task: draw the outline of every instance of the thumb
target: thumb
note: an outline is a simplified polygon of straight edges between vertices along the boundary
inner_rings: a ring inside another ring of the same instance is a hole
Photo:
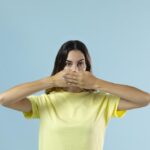
[[[69,68],[64,68],[65,73],[68,73],[73,71]]]

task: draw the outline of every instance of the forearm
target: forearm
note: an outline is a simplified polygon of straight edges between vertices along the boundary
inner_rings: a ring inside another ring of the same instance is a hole
[[[42,79],[31,82],[29,82],[15,86],[12,88],[0,94],[0,104],[7,104],[16,102],[36,92],[49,88],[53,87],[53,81],[51,77],[44,77],[46,78],[42,78]]]
[[[95,85],[96,89],[97,89],[113,94],[122,98],[123,99],[139,104],[146,104],[150,103],[150,94],[139,89],[131,86],[125,85],[117,84],[110,82],[98,79],[97,80],[97,81]]]

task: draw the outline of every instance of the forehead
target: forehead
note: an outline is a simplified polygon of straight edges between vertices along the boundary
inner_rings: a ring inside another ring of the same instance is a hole
[[[83,59],[85,59],[84,55],[81,51],[77,50],[73,50],[69,52],[68,55],[67,60],[71,60],[74,61],[72,60],[77,61]]]

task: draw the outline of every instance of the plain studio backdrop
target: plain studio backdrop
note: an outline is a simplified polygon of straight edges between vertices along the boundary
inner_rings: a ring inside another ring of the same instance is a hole
[[[131,85],[141,89],[150,93],[150,68],[149,70],[150,61],[150,1],[142,0],[78,0],[74,1],[70,0],[64,0],[60,1],[56,0],[45,0],[41,1],[37,0],[0,0],[0,93],[16,85],[36,80],[50,75],[53,67],[55,57],[61,45],[68,40],[82,40],[87,46],[92,58],[93,74],[102,79],[116,83]],[[150,137],[150,107],[149,106],[141,108],[129,110],[124,118],[120,119],[115,118],[110,121],[106,131],[105,139],[104,150],[150,150],[150,145],[149,141]],[[39,120],[26,120],[21,112],[9,109],[1,106],[0,109],[0,150],[38,150],[38,136]],[[37,95],[42,93],[45,91],[34,93]]]

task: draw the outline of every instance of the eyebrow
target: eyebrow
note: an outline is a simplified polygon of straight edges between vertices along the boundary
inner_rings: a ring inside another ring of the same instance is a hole
[[[66,60],[66,62],[73,62],[70,60]],[[79,60],[78,61],[78,62],[84,60],[86,59],[81,59]]]

